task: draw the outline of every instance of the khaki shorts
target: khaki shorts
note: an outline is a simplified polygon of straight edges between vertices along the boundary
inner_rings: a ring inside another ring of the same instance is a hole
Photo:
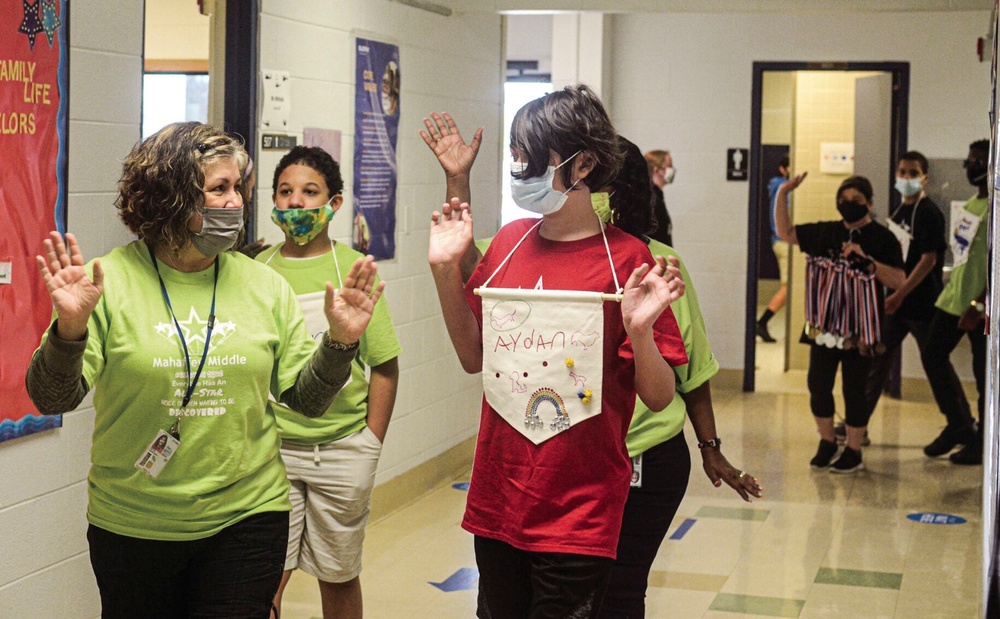
[[[779,271],[779,280],[781,284],[788,284],[789,260],[789,243],[782,241],[777,241],[772,244],[773,252],[777,260]]]
[[[291,485],[290,496],[292,506],[285,570],[299,569],[325,582],[338,583],[350,581],[360,574],[362,547],[370,509],[376,469],[382,446],[372,431],[366,426],[361,431],[339,440],[315,447],[282,443],[281,453]]]

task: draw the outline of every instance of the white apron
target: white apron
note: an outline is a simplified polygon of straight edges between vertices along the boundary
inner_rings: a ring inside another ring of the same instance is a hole
[[[322,345],[323,334],[329,329],[329,322],[325,314],[325,289],[317,292],[296,295],[303,312],[307,330],[310,336],[318,343]],[[333,257],[338,291],[343,284],[335,251],[331,242],[331,253]],[[347,386],[353,380],[353,376],[349,375],[342,388]],[[269,256],[265,263],[267,265],[280,250],[280,249]]]
[[[893,217],[902,207],[902,203],[886,221],[888,230],[895,236],[900,244],[904,263],[907,261],[909,248],[913,238],[913,233],[915,229],[915,218],[917,210],[923,198],[922,194],[915,204],[911,216],[910,229],[908,231],[902,226],[894,221]]]
[[[604,342],[604,319],[603,304],[605,300],[620,300],[620,289],[606,238],[602,230],[617,293],[613,295],[587,291],[539,290],[488,288],[488,284],[532,231],[539,226],[540,222],[529,229],[498,267],[475,293],[482,297],[483,345],[483,386],[487,402],[509,424],[536,445],[579,423],[601,413]]]

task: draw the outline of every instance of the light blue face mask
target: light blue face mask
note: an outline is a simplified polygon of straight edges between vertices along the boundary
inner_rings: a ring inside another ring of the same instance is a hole
[[[897,177],[895,183],[896,190],[903,196],[907,198],[911,197],[919,193],[923,188],[922,179],[918,178],[909,179],[905,178]]]
[[[514,202],[521,208],[543,216],[558,211],[565,203],[568,198],[568,193],[578,181],[574,182],[566,192],[561,192],[552,188],[555,171],[573,159],[581,151],[578,151],[557,166],[548,166],[546,172],[541,176],[529,179],[519,179],[512,175],[522,173],[527,166],[526,162],[511,162],[511,191]]]

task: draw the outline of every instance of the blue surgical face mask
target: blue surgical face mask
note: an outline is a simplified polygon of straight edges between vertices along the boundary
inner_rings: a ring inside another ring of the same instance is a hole
[[[521,208],[543,216],[558,211],[565,203],[568,198],[568,193],[578,181],[574,182],[566,192],[561,192],[552,188],[555,171],[573,159],[581,151],[578,151],[557,166],[549,166],[543,176],[527,179],[519,179],[512,175],[522,173],[527,166],[527,163],[511,162],[511,191],[514,202]]]
[[[923,188],[923,183],[921,178],[913,178],[909,179],[905,178],[897,177],[895,181],[895,189],[904,197],[909,198],[919,193]]]

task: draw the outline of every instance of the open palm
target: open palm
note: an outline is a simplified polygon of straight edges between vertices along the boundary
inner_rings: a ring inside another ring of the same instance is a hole
[[[427,131],[420,131],[420,135],[428,146],[434,153],[446,174],[450,176],[467,175],[475,162],[482,140],[483,128],[477,129],[471,142],[466,144],[460,133],[454,120],[448,113],[432,113],[431,118],[423,118]]]
[[[621,307],[625,329],[629,334],[646,329],[651,329],[653,324],[663,311],[673,302],[683,296],[685,287],[675,258],[668,266],[666,259],[661,256],[655,256],[656,265],[651,268],[647,265],[643,265],[633,271],[625,285]]]
[[[93,279],[87,276],[82,255],[74,235],[67,234],[64,241],[59,232],[50,232],[50,238],[44,240],[45,256],[36,256],[36,262],[61,323],[78,326],[85,325],[103,292],[103,272],[99,261],[95,261]]]
[[[458,264],[473,243],[472,221],[468,203],[459,203],[458,198],[453,198],[451,202],[443,205],[441,212],[435,211],[432,215],[429,244],[428,259],[431,266],[450,264]]]
[[[339,290],[335,291],[331,283],[327,283],[324,309],[328,320],[330,339],[345,344],[352,344],[358,341],[370,322],[375,306],[385,288],[385,282],[375,283],[377,267],[372,256],[356,259],[344,280],[343,285]]]

